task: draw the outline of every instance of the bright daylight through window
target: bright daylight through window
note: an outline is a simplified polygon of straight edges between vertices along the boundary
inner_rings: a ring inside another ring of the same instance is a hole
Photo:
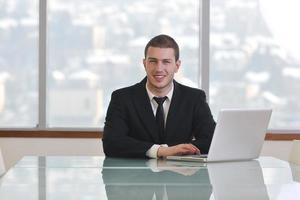
[[[38,0],[0,0],[0,127],[35,127],[38,121],[37,117],[38,115],[38,24]]]
[[[299,41],[300,29],[298,25],[300,2],[291,0],[280,0],[276,1],[266,0],[215,0],[211,1],[210,58],[210,104],[215,115],[220,108],[255,108],[268,107],[273,108],[273,112],[270,127],[274,129],[300,129],[300,83],[300,70]]]
[[[161,33],[168,34],[175,38],[181,48],[182,66],[176,78],[179,82],[195,87],[199,87],[199,70],[203,67],[210,70],[209,85],[209,103],[216,120],[218,111],[222,108],[258,108],[267,107],[274,108],[270,126],[271,129],[300,129],[300,70],[299,41],[300,29],[298,25],[300,2],[291,0],[210,0],[210,17],[201,19],[201,2],[197,0],[147,0],[143,1],[137,0],[126,1],[120,0],[107,1],[103,0],[82,1],[78,0],[47,0],[47,12],[42,12],[47,18],[47,38],[44,42],[47,50],[47,91],[41,100],[46,102],[46,113],[40,112],[46,119],[47,127],[69,127],[98,128],[103,127],[105,113],[113,90],[138,82],[145,76],[142,64],[144,46],[151,37]],[[46,2],[42,0],[0,0],[0,127],[35,127],[39,122],[38,118],[39,114],[38,105],[39,100],[38,83],[40,75],[38,71],[39,39],[39,2]],[[201,23],[210,20],[210,66],[200,66]],[[201,81],[208,82],[208,77],[202,77]]]
[[[167,0],[163,1],[155,0],[131,0],[130,2],[121,0],[108,1],[100,0],[83,1],[77,0],[50,0],[48,4],[48,75],[49,79],[48,90],[48,123],[50,127],[103,127],[104,119],[112,91],[118,88],[127,86],[142,80],[145,74],[142,64],[144,46],[151,37],[161,33],[169,34],[177,39],[181,48],[182,69],[178,75],[178,80],[197,87],[197,74],[199,62],[198,56],[199,14],[199,2],[194,0]]]

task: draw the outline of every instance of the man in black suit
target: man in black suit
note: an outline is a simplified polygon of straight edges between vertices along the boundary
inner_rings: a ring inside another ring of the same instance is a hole
[[[111,100],[107,112],[103,138],[103,146],[105,155],[115,157],[149,157],[153,158],[164,157],[171,155],[179,155],[192,154],[207,153],[209,149],[215,127],[215,123],[208,105],[204,91],[179,84],[174,79],[174,75],[179,69],[181,62],[179,59],[179,48],[175,40],[169,36],[165,35],[158,35],[150,40],[146,46],[145,49],[143,62],[147,76],[141,82],[129,87],[117,90],[112,93]]]

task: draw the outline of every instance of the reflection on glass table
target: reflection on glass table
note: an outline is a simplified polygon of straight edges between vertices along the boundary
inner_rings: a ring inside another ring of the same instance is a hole
[[[209,163],[207,166],[211,183],[213,186],[213,199],[232,200],[239,199],[248,200],[262,200],[269,199],[266,187],[264,183],[263,175],[262,170],[258,161],[256,160],[246,162],[237,162],[215,163]]]
[[[7,172],[0,180],[0,200],[17,200],[26,198],[26,200],[55,200],[59,199],[68,200],[80,199],[99,200],[106,199],[110,200],[119,199],[171,200],[184,199],[223,200],[248,199],[263,200],[267,199],[286,200],[300,199],[300,189],[299,176],[300,166],[273,158],[267,157],[262,157],[257,160],[245,162],[238,162],[206,163],[208,164],[160,160],[146,159],[128,159],[82,156],[32,156],[25,157]]]
[[[198,199],[209,200],[212,190],[209,179],[208,172],[206,167],[193,167],[181,166],[183,167],[175,166],[167,162],[158,160],[156,165],[149,166],[149,160],[144,163],[151,168],[145,169],[121,168],[117,170],[105,166],[113,166],[114,159],[109,158],[104,160],[102,172],[103,181],[105,185],[106,192],[108,200],[121,199],[150,199],[148,200],[157,199]],[[192,173],[188,173],[189,169]],[[187,172],[186,176],[183,172]],[[151,160],[155,162],[157,160]]]

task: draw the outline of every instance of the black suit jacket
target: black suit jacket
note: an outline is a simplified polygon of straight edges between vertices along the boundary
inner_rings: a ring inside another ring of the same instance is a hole
[[[111,100],[107,112],[103,138],[103,145],[105,156],[124,157],[146,157],[146,152],[150,149],[153,144],[161,144],[158,132],[158,128],[148,95],[146,89],[146,77],[141,82],[129,87],[117,90],[112,93]],[[185,143],[191,143],[198,147],[202,153],[207,153],[209,149],[215,126],[215,124],[208,105],[206,101],[206,97],[204,91],[182,85],[174,81],[174,89],[168,114],[166,123],[165,138],[166,143],[170,146]]]

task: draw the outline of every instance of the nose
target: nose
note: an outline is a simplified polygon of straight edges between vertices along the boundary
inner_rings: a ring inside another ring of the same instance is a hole
[[[158,61],[156,67],[157,72],[158,71],[162,71],[164,67],[163,63],[161,62],[163,61]]]

